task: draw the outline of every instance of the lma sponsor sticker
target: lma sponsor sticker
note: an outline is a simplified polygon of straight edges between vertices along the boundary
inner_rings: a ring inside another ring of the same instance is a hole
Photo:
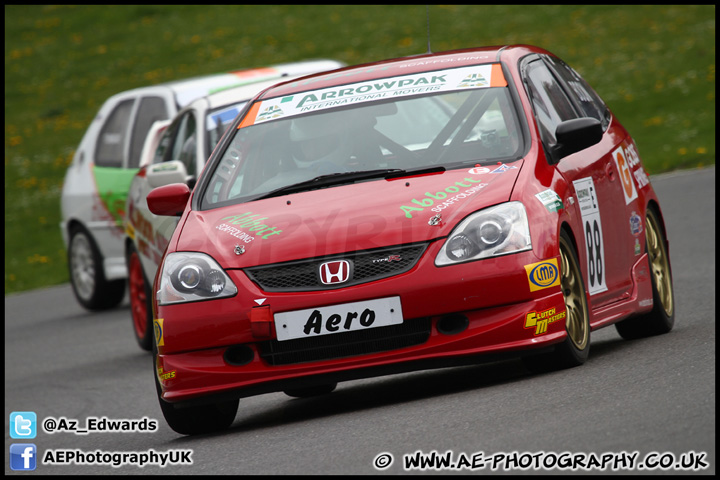
[[[556,259],[551,259],[524,266],[528,279],[530,291],[536,291],[542,289],[560,285],[560,280],[559,271]]]

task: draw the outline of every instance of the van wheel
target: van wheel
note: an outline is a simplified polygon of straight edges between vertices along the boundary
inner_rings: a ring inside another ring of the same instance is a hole
[[[109,281],[105,279],[100,253],[94,241],[87,231],[81,227],[75,226],[70,233],[70,241],[68,251],[68,263],[72,288],[78,302],[85,308],[92,311],[104,310],[116,307],[122,301],[125,291],[125,279]]]

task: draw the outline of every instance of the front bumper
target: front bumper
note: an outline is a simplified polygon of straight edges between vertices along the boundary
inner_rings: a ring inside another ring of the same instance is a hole
[[[486,361],[505,355],[518,356],[525,351],[551,347],[565,338],[565,304],[559,285],[531,291],[526,266],[543,260],[528,252],[440,268],[435,267],[433,261],[442,242],[434,242],[415,267],[406,273],[375,282],[334,290],[312,292],[264,293],[241,271],[228,271],[240,292],[233,298],[157,307],[162,334],[159,339],[156,372],[164,400],[169,402],[200,403],[323,384],[387,374]],[[274,325],[270,325],[267,337],[251,321],[251,311],[262,299],[262,305],[275,313],[389,297],[399,296],[402,306],[404,332],[410,327],[414,340],[399,344],[394,341],[380,345],[373,339],[361,339],[372,353],[350,349],[338,350],[346,353],[316,353],[337,344],[350,344],[353,332],[324,335],[323,343],[307,357],[274,355],[279,343],[274,337]]]

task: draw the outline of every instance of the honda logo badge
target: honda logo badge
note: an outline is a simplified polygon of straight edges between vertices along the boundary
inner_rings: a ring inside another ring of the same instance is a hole
[[[351,267],[350,262],[346,260],[340,260],[338,261],[334,261],[322,263],[319,268],[319,274],[321,282],[325,285],[338,284],[346,282],[350,279]]]

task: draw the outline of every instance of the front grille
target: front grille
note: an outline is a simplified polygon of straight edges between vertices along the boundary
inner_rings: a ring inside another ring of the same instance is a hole
[[[325,360],[386,351],[422,344],[429,339],[431,327],[431,319],[427,317],[410,320],[406,320],[401,324],[358,331],[330,334],[307,338],[282,341],[272,340],[258,343],[260,357],[273,366]]]
[[[263,290],[269,292],[279,292],[325,290],[350,286],[373,281],[406,272],[414,266],[425,250],[427,244],[415,244],[330,256],[248,268],[244,269],[245,273]],[[352,278],[342,284],[332,285],[326,285],[321,282],[319,276],[319,269],[321,264],[332,260],[348,260],[352,266]]]

